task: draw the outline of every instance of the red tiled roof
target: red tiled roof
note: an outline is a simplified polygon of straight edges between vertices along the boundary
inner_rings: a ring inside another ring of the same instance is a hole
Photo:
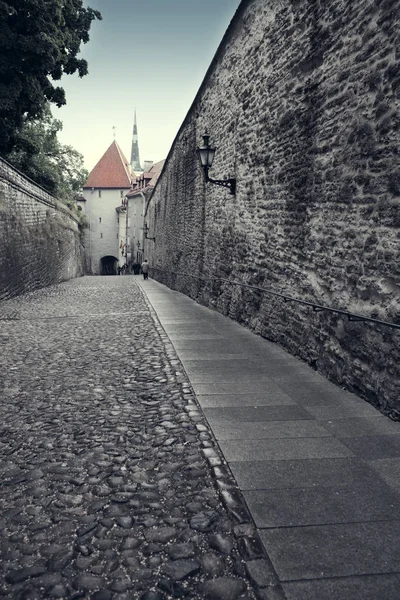
[[[165,163],[165,159],[154,164],[153,165],[149,172],[152,176],[152,178],[149,184],[153,187],[154,187],[160,175]]]
[[[152,165],[148,172],[142,174],[136,178],[136,184],[132,188],[126,196],[131,197],[137,193],[154,187],[156,183],[164,165],[165,159]],[[143,187],[139,187],[139,182],[145,181],[145,185]]]
[[[116,141],[113,141],[109,148],[98,162],[90,173],[83,187],[84,188],[131,188],[131,183],[135,176],[133,174],[129,163],[122,152]]]

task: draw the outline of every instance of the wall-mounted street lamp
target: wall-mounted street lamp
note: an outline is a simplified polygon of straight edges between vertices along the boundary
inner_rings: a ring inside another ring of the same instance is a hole
[[[149,229],[146,221],[143,228],[144,234],[145,239],[154,241],[155,243],[155,237],[149,237],[148,235]]]
[[[212,165],[215,156],[216,148],[211,146],[209,142],[209,135],[206,130],[203,136],[203,146],[197,148],[197,153],[200,159],[201,165],[204,170],[205,178],[206,182],[225,187],[230,189],[231,194],[236,194],[236,179],[231,178],[222,180],[216,180],[209,177],[208,172]]]

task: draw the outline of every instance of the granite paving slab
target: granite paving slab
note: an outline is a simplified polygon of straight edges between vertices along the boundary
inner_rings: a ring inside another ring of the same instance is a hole
[[[266,380],[260,381],[256,381],[252,380],[248,381],[238,381],[222,383],[204,383],[192,384],[194,390],[197,395],[223,394],[240,393],[261,393],[271,391],[276,388],[275,384],[268,378]]]
[[[229,354],[229,363],[225,365],[224,362],[221,366],[218,353],[215,357],[204,359],[189,360],[181,357],[181,360],[187,373],[194,374],[199,372],[212,375],[222,371],[228,373],[234,373],[235,371],[244,369],[257,372],[258,373],[262,372],[262,368],[257,363],[257,361],[250,360],[245,357],[236,358],[234,354]]]
[[[400,496],[396,493],[377,476],[374,481],[371,476],[368,480],[368,487],[361,481],[348,486],[336,485],[325,487],[287,488],[289,489],[248,491],[243,494],[257,526],[262,528],[287,527],[313,525],[322,525],[336,523],[350,523],[368,521],[380,521],[397,519],[399,515]]]
[[[181,348],[179,352],[180,359],[184,365],[188,362],[193,362],[193,361],[202,363],[211,362],[215,361],[216,356],[219,361],[228,361],[233,360],[238,361],[243,360],[247,362],[248,360],[247,356],[239,351],[235,353],[230,351],[228,352],[213,351],[213,349],[201,351],[203,350],[194,351],[191,349],[186,350]]]
[[[363,458],[366,460],[373,460],[385,458],[391,458],[400,457],[400,436],[395,434],[390,435],[378,435],[374,436],[370,435],[366,436],[348,437],[342,437],[341,439],[342,443],[348,447],[354,454]]]
[[[353,523],[271,529],[262,529],[260,534],[269,555],[281,581],[316,579],[362,575],[400,573],[400,521],[378,521],[370,523]]]
[[[254,388],[253,383],[255,377],[259,385],[263,383],[266,389],[270,388],[271,381],[270,377],[262,371],[254,371],[254,374],[248,370],[243,373],[239,368],[233,369],[228,369],[221,367],[221,370],[205,370],[199,367],[199,369],[195,370],[193,369],[187,372],[193,386],[196,387],[203,384],[207,386],[215,384],[219,390],[222,384],[226,384],[230,387],[236,383],[238,384],[239,388],[243,389],[243,384],[247,384]],[[256,389],[260,389],[258,386]]]
[[[361,399],[353,394],[342,389],[335,385],[331,382],[323,379],[320,375],[312,371],[310,372],[301,373],[301,378],[293,369],[287,371],[284,375],[278,374],[272,378],[280,387],[287,394],[295,397],[298,403],[305,404],[312,406],[335,404],[339,402],[345,402],[354,401],[360,403]]]
[[[285,583],[283,587],[287,600],[399,600],[400,578],[400,574],[368,575],[356,577],[351,577],[305,581],[301,581],[290,583]]]
[[[185,367],[186,372],[191,375],[195,375],[199,373],[210,377],[210,381],[212,381],[214,377],[220,373],[228,374],[234,376],[236,372],[246,383],[252,380],[252,379],[272,381],[270,376],[265,370],[262,365],[258,364],[253,361],[248,361],[246,362],[242,360],[233,361],[229,364],[219,363],[218,356],[215,363],[208,363],[205,361],[198,362],[197,364],[188,364],[187,361],[182,361]],[[277,388],[276,384],[273,385]]]
[[[305,438],[330,437],[331,435],[327,430],[314,421],[310,420],[274,421],[255,421],[249,422],[227,421],[220,421],[210,420],[214,435],[218,441],[225,440],[257,440],[281,438]]]
[[[390,486],[400,492],[400,458],[386,458],[384,459],[371,460],[367,462]]]
[[[337,458],[333,459],[319,459],[263,461],[259,460],[243,462],[230,462],[229,466],[242,490],[266,490],[314,487],[318,486],[337,488],[341,486],[350,486],[359,482],[365,487],[373,485],[376,481],[376,473],[373,468],[376,463],[372,463],[371,467],[359,458]],[[380,466],[376,468],[382,477]],[[400,463],[398,467],[400,477]]]
[[[243,354],[243,347],[238,343],[229,343],[221,335],[221,338],[205,339],[186,339],[174,340],[173,344],[176,351],[186,350],[193,353],[195,351],[219,353],[217,352]]]
[[[187,332],[185,333],[173,333],[169,334],[169,338],[170,338],[172,342],[199,340],[221,340],[224,338],[220,334],[211,332],[212,333],[196,332]]]
[[[216,408],[227,407],[231,408],[254,407],[260,407],[270,405],[273,411],[279,412],[279,407],[291,405],[294,410],[294,417],[290,410],[282,418],[284,419],[292,417],[295,419],[297,415],[302,415],[302,418],[307,418],[311,419],[310,415],[300,408],[292,398],[278,391],[271,394],[231,394],[196,396],[202,408]]]
[[[227,404],[232,397],[227,395],[223,398],[227,398],[227,403],[224,407],[216,407],[204,408],[205,415],[210,423],[225,423],[231,421],[235,421],[239,423],[265,421],[296,421],[304,419],[309,420],[313,420],[303,408],[296,405],[278,404],[269,405],[267,401],[264,405],[261,401],[259,405],[237,406]],[[209,404],[214,396],[199,396],[200,400],[204,398],[209,398]],[[217,400],[223,397],[216,396]],[[273,397],[274,402],[276,397]],[[240,396],[235,397],[240,398]]]
[[[257,367],[257,361],[250,359],[244,354],[240,355],[232,353],[227,353],[221,356],[218,352],[214,354],[209,352],[203,354],[199,353],[195,353],[193,358],[188,358],[183,350],[180,354],[180,360],[185,367],[185,371],[188,372],[192,369],[211,370],[217,371],[224,366],[224,362],[221,366],[220,361],[223,360],[228,360],[229,364],[224,367],[230,369],[241,368]]]
[[[329,458],[354,457],[353,453],[338,440],[330,437],[323,437],[319,438],[304,438],[296,439],[292,438],[276,439],[242,440],[220,440],[219,444],[225,457],[228,462],[251,461],[257,458],[264,460],[285,460],[315,458]]]
[[[317,420],[331,420],[355,417],[367,417],[378,418],[382,416],[375,408],[367,403],[359,404],[355,405],[351,403],[342,402],[342,403],[329,406],[304,406],[307,411]]]
[[[385,435],[400,435],[400,423],[392,421],[382,415],[377,419],[375,414],[373,417],[365,417],[351,418],[327,421],[320,421],[320,424],[332,434],[340,438],[348,438],[364,436]]]

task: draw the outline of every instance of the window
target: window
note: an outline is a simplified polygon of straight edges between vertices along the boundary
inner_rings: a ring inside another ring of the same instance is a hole
[[[103,233],[100,233],[100,237],[103,238]]]
[[[98,197],[101,197],[101,189],[99,189],[98,192]]]
[[[124,192],[123,194],[123,190],[121,190],[120,193],[120,197],[123,198]]]
[[[101,223],[101,217],[99,217],[99,223]]]
[[[119,235],[118,232],[116,235],[116,236],[118,240]]]

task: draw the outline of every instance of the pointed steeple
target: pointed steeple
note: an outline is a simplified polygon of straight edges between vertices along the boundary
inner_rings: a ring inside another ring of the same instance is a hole
[[[137,125],[136,114],[136,108],[134,111],[134,117],[133,134],[132,138],[131,157],[131,165],[132,169],[137,175],[144,171],[140,164],[139,152],[138,139]]]

